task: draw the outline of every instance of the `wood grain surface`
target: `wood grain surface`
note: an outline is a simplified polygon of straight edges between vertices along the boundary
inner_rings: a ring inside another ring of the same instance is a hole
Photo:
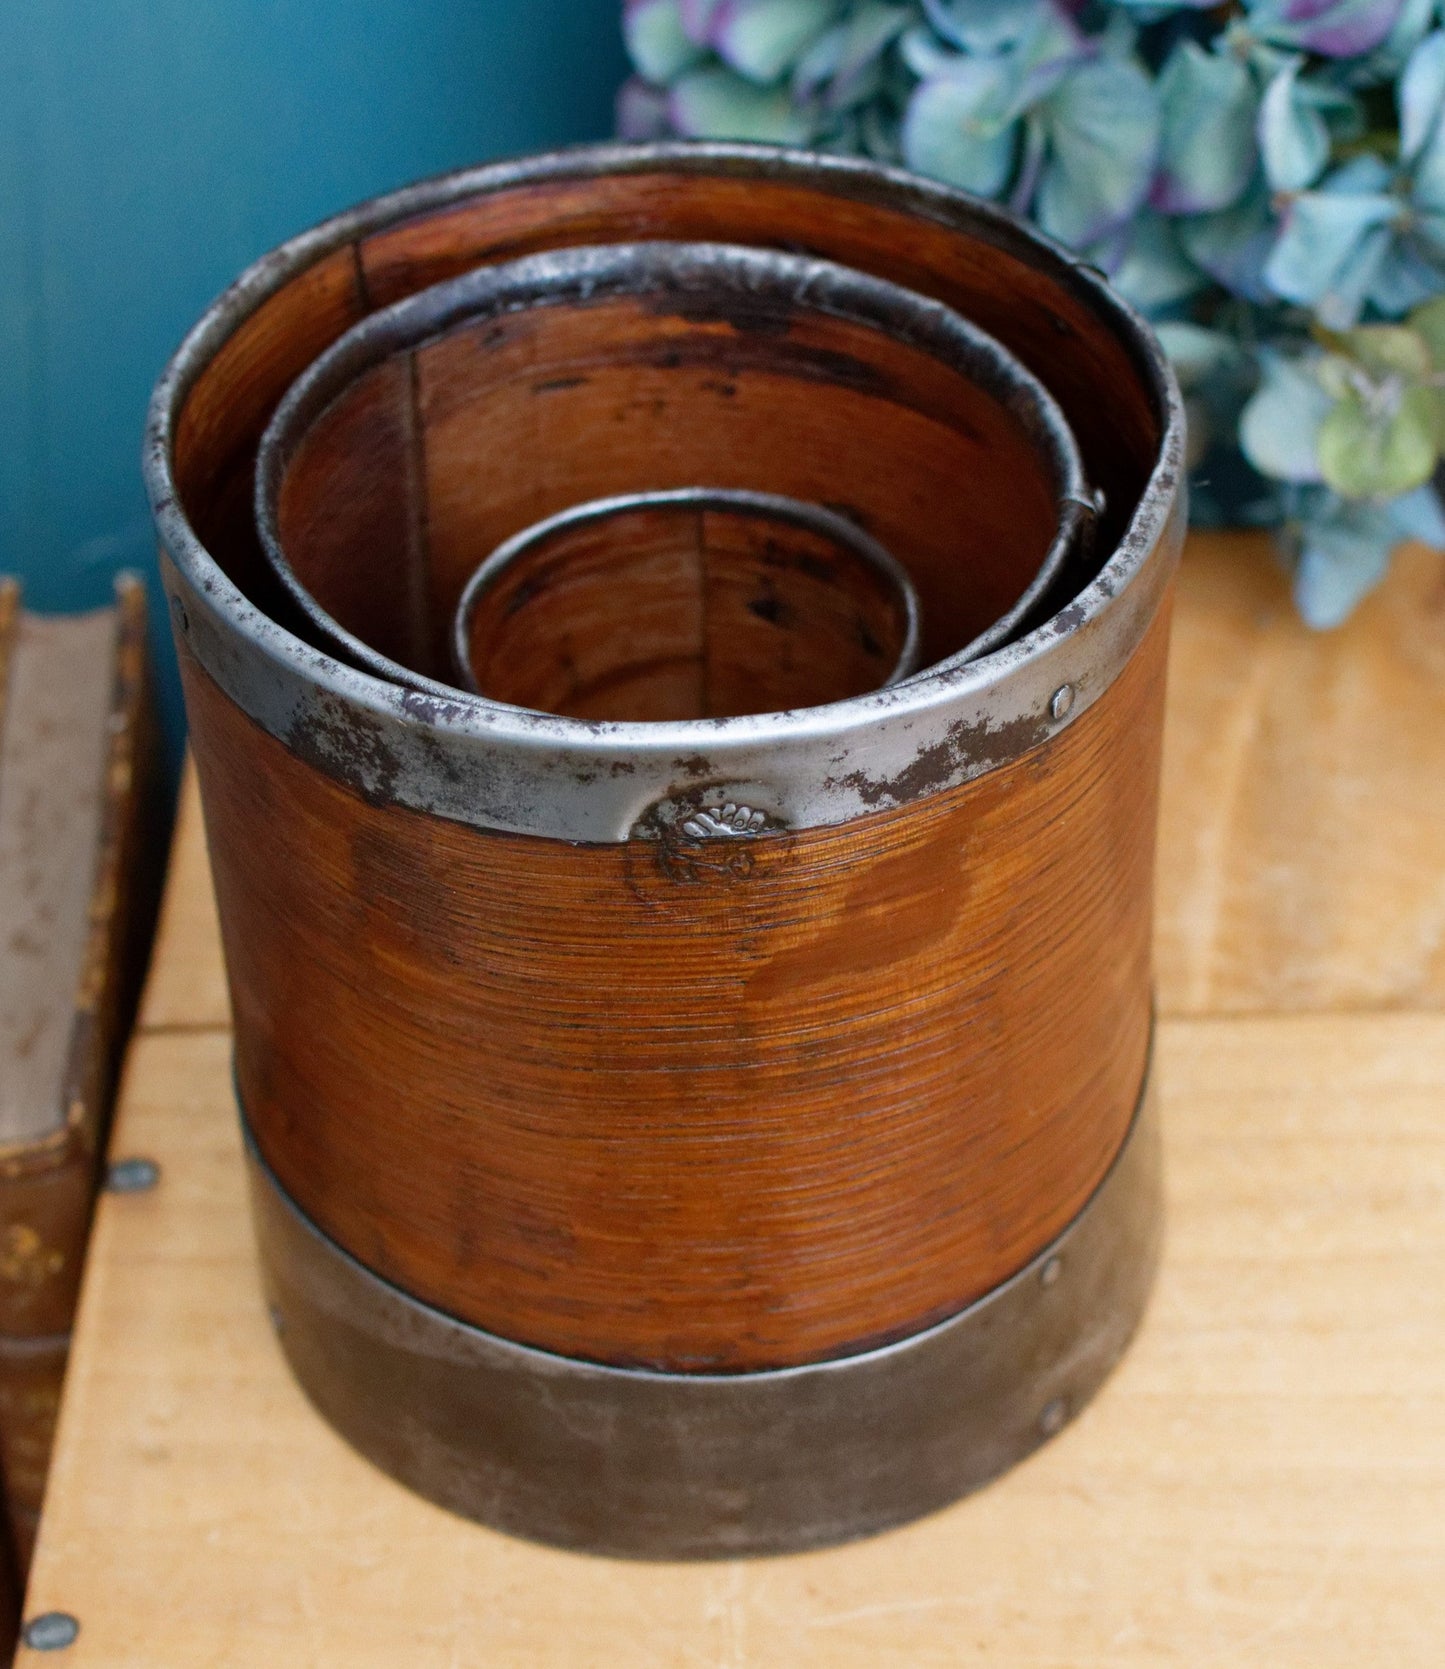
[[[930,215],[866,201],[836,176],[826,189],[792,180],[662,170],[584,180],[557,179],[459,202],[367,234],[354,248],[364,302],[379,307],[487,261],[580,244],[657,238],[745,243],[816,255],[920,291],[956,308],[1038,373],[1064,409],[1084,454],[1089,480],[1106,494],[1105,537],[1116,538],[1119,524],[1110,520],[1136,499],[1157,450],[1157,415],[1144,395],[1128,351],[1059,280],[997,231],[965,238]]]
[[[400,655],[416,671],[446,678],[450,669],[450,623],[465,582],[500,543],[541,519],[589,500],[616,494],[703,486],[773,492],[837,509],[873,535],[907,568],[921,596],[925,666],[961,649],[1013,607],[1034,579],[1058,530],[1066,464],[1046,452],[1022,392],[1004,400],[955,344],[920,340],[911,317],[892,325],[881,302],[852,318],[797,296],[798,280],[731,279],[704,303],[678,280],[672,289],[642,267],[630,280],[637,292],[491,311],[369,365],[315,419],[272,432],[288,462],[275,504],[278,539],[299,581],[342,627],[397,656],[418,578],[429,597],[431,655]]]
[[[297,1200],[368,1266],[459,1315],[524,1341],[608,1362],[747,1369],[840,1355],[927,1326],[1019,1269],[1077,1212],[1116,1152],[1139,1092],[1147,1033],[1150,896],[1163,647],[1158,630],[1137,671],[1047,747],[911,816],[758,839],[750,877],[660,874],[633,848],[557,852],[363,806],[304,774],[192,677],[189,704],[228,946],[241,1088],[265,1155]],[[957,647],[998,612],[987,556],[1007,555],[1008,601],[1020,594],[1054,521],[1022,425],[898,333],[885,357],[886,423],[876,372],[846,319],[797,307],[779,338],[775,318],[687,318],[687,308],[601,302],[607,343],[639,348],[635,363],[600,367],[596,324],[565,308],[509,318],[482,343],[431,342],[416,354],[434,630],[478,559],[501,537],[581,492],[695,483],[709,459],[744,484],[851,503],[910,566],[923,592],[926,658]],[[988,219],[947,226],[936,207],[830,173],[715,162],[696,160],[592,180],[547,180],[436,208],[324,257],[256,309],[190,387],[175,429],[175,488],[197,530],[235,581],[278,618],[291,618],[257,570],[246,495],[257,431],[292,378],[351,319],[460,267],[580,241],[703,237],[821,253],[947,300],[1043,373],[1087,450],[1107,540],[1119,530],[1158,459],[1166,403],[1135,343],[1069,262]],[[661,450],[647,414],[673,359],[718,388],[701,424],[665,414],[671,482],[650,475]],[[491,375],[517,359],[523,407],[474,399],[481,345]],[[610,460],[593,435],[620,427],[646,439],[617,449],[647,480],[585,475]],[[566,471],[516,470],[513,448],[525,443]],[[934,910],[938,872],[954,878],[945,908]]]
[[[1388,580],[1336,633],[1314,634],[1300,623],[1263,537],[1194,535],[1181,574],[1165,751],[1157,962],[1164,1008],[1177,1013],[1287,1012],[1338,1007],[1378,1009],[1445,1005],[1445,557],[1418,545],[1399,552]]]
[[[59,1607],[80,1617],[81,1635],[64,1662],[83,1669],[248,1669],[278,1663],[316,1669],[630,1669],[1006,1665],[1032,1669],[1436,1669],[1445,1632],[1445,1163],[1445,1019],[1331,1017],[1167,1022],[1160,1043],[1170,1194],[1166,1262],[1143,1332],[1098,1400],[1061,1437],[985,1492],[919,1524],[843,1550],[776,1560],[686,1567],[632,1565],[546,1551],[458,1521],[375,1473],[320,1422],[289,1378],[266,1320],[253,1261],[223,1034],[151,1036],[135,1049],[116,1152],[156,1156],[164,1173],[154,1194],[107,1197],[100,1217],[28,1613]]]
[[[157,932],[156,944],[140,1006],[138,1026],[143,1032],[228,1027],[231,1019],[228,988],[194,766],[189,759],[185,764],[178,802],[176,827]]]
[[[840,519],[837,532],[727,501],[628,502],[625,509],[539,531],[469,591],[458,613],[466,647],[458,665],[469,686],[493,699],[573,717],[653,721],[776,711],[863,695],[914,669],[901,663],[908,637],[909,593],[906,577],[871,561],[861,533]]]
[[[238,1084],[260,1150],[296,1203],[360,1261],[414,1295],[503,1336],[576,1357],[679,1369],[752,1369],[847,1354],[929,1326],[1012,1275],[1072,1221],[1118,1152],[1136,1105],[1148,1048],[1150,909],[1167,608],[1109,691],[1045,746],[947,792],[837,828],[774,832],[748,842],[741,871],[651,840],[585,847],[479,830],[364,800],[304,764],[240,713],[186,655],[182,660],[236,1007]]]

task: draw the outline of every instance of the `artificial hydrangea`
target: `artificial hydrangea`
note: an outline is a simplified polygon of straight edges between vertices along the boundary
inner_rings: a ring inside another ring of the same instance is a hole
[[[1393,545],[1410,536],[1445,547],[1445,517],[1432,484],[1445,438],[1445,0],[1249,0],[1223,5],[1190,0],[624,0],[624,28],[636,74],[619,95],[619,127],[629,137],[747,138],[873,155],[1005,203],[1096,264],[1156,323],[1188,398],[1197,515],[1276,526],[1293,567],[1298,607],[1312,625],[1336,625],[1385,571]]]

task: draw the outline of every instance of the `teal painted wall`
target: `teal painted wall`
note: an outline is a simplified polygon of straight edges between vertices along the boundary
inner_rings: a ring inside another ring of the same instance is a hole
[[[430,173],[499,155],[605,135],[623,66],[618,0],[0,0],[0,570],[21,573],[32,607],[74,610],[106,599],[113,570],[127,564],[154,576],[153,550],[137,465],[144,408],[153,379],[189,324],[241,267],[287,236],[359,199]],[[180,723],[168,645],[160,637],[172,736]]]

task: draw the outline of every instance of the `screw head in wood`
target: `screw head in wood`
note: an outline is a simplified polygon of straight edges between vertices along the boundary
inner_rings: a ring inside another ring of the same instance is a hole
[[[160,1174],[160,1166],[152,1159],[136,1157],[116,1161],[109,1166],[106,1177],[106,1188],[110,1193],[132,1193],[148,1191],[157,1184]]]
[[[32,1650],[43,1651],[63,1650],[74,1643],[80,1631],[80,1625],[77,1617],[62,1611],[52,1611],[37,1615],[25,1624],[21,1636],[23,1644]]]
[[[1064,684],[1055,691],[1050,699],[1049,706],[1050,716],[1056,721],[1061,721],[1068,715],[1074,705],[1075,693],[1072,685]]]

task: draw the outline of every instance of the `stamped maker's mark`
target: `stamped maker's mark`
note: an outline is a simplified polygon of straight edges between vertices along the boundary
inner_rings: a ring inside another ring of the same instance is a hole
[[[757,837],[782,830],[785,826],[776,816],[735,799],[713,804],[698,804],[699,796],[661,802],[635,827],[636,836],[655,844],[656,864],[671,881],[697,883],[710,880],[743,881],[753,873]]]
[[[767,813],[731,801],[721,808],[704,809],[687,818],[682,824],[683,833],[695,840],[722,839],[743,839],[755,837],[768,826]]]

